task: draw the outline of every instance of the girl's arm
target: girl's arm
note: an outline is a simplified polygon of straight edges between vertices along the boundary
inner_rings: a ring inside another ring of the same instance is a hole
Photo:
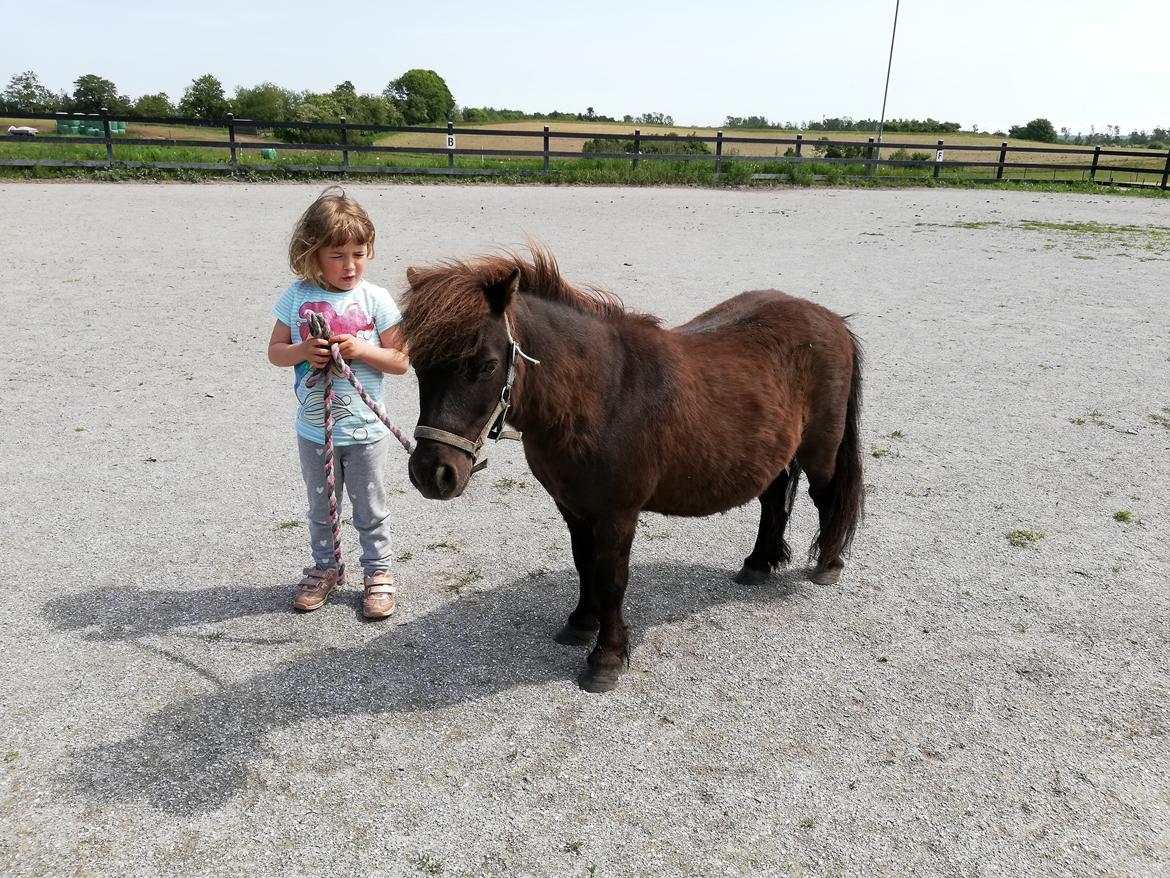
[[[404,374],[410,366],[409,356],[405,349],[405,344],[398,325],[380,333],[381,348],[347,334],[333,336],[329,342],[338,344],[341,355],[347,362],[357,359],[379,371],[388,374]]]
[[[268,359],[274,365],[283,367],[294,366],[307,361],[315,368],[323,368],[330,358],[329,342],[311,337],[303,342],[295,344],[292,342],[291,329],[286,323],[276,320],[268,346]]]

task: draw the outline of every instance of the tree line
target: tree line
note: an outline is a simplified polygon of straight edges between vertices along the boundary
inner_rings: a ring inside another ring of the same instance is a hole
[[[1149,130],[1135,130],[1124,136],[1117,125],[1105,126],[1102,132],[1091,126],[1089,135],[1079,132],[1075,135],[1065,126],[1059,134],[1050,120],[1040,117],[1021,125],[1010,126],[1007,132],[1000,130],[989,132],[995,136],[1051,143],[1061,142],[1079,145],[1142,145],[1161,150],[1170,140],[1170,129],[1159,127]],[[844,117],[826,118],[818,122],[771,122],[764,116],[753,115],[744,117],[728,116],[725,120],[726,128],[773,129],[815,131],[853,131],[876,132],[879,126],[879,120]],[[958,122],[941,122],[929,117],[925,120],[909,119],[887,119],[882,126],[883,133],[954,133],[964,130]],[[971,125],[970,133],[980,133],[978,125]]]
[[[753,115],[744,117],[728,116],[724,120],[726,128],[743,128],[818,131],[878,131],[879,119],[863,119],[855,120],[850,117],[829,117],[822,120],[796,123],[792,122],[771,122],[764,116]],[[948,133],[961,131],[961,124],[956,122],[941,122],[932,118],[924,120],[904,119],[885,120],[882,131],[912,133]]]
[[[653,112],[617,117],[597,114],[591,106],[583,112],[552,111],[546,114],[491,107],[459,107],[444,79],[433,70],[415,68],[388,82],[380,94],[359,93],[351,81],[342,82],[328,92],[294,91],[267,81],[251,87],[238,86],[228,96],[220,79],[209,73],[196,77],[176,103],[164,91],[132,98],[121,93],[113,81],[96,74],[84,74],[74,81],[72,91],[51,91],[32,70],[13,75],[0,97],[0,111],[39,113],[98,113],[104,106],[115,116],[142,117],[185,117],[220,120],[232,113],[237,118],[274,122],[334,122],[343,116],[352,124],[399,126],[454,122],[485,123],[526,120],[622,122],[628,124],[674,126],[675,120],[669,113]],[[1116,124],[1074,135],[1066,126],[1058,132],[1047,118],[1039,118],[992,133],[996,136],[1084,145],[1144,145],[1160,149],[1170,142],[1170,128],[1160,127],[1123,134]],[[726,116],[724,125],[730,129],[774,129],[816,131],[878,131],[879,120],[830,117],[808,122],[772,122],[764,115]],[[929,119],[893,119],[883,122],[883,133],[956,133],[963,129],[958,122]],[[281,128],[279,134],[285,140],[303,139],[303,131]],[[326,140],[337,133],[314,132],[313,140]],[[969,131],[980,133],[975,124]]]
[[[113,81],[96,74],[84,74],[74,81],[72,91],[51,91],[32,70],[13,75],[0,97],[0,111],[39,113],[97,113],[105,107],[112,115],[134,117],[183,117],[222,120],[231,112],[236,118],[276,122],[333,122],[344,116],[350,123],[394,126],[540,119],[555,121],[602,121],[641,124],[674,125],[672,116],[656,111],[619,118],[597,114],[592,106],[581,112],[532,113],[504,108],[459,106],[443,78],[433,70],[413,69],[390,81],[381,94],[359,94],[351,81],[342,82],[329,92],[295,91],[267,81],[251,87],[237,86],[230,96],[219,78],[209,73],[193,79],[176,102],[165,91],[132,98],[122,93]]]
[[[268,81],[252,87],[237,86],[232,96],[227,94],[220,79],[209,73],[192,80],[176,103],[165,91],[132,98],[122,94],[113,81],[96,74],[85,74],[76,79],[72,92],[54,92],[42,84],[34,70],[13,75],[0,97],[3,111],[94,113],[106,107],[112,115],[135,117],[186,117],[221,120],[230,113],[239,118],[278,122],[334,122],[343,115],[356,124],[407,125],[446,122],[455,108],[455,101],[443,78],[431,70],[413,69],[390,81],[381,94],[359,94],[351,81],[342,82],[329,92],[293,91]]]

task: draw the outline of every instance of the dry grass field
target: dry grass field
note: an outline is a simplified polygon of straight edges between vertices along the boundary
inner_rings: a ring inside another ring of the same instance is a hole
[[[847,131],[840,132],[783,130],[726,129],[678,126],[636,125],[624,123],[559,121],[547,123],[551,133],[568,132],[590,134],[633,134],[635,127],[644,135],[669,135],[713,137],[722,129],[725,137],[758,139],[759,143],[725,143],[724,153],[766,158],[782,156],[790,145],[765,142],[777,139],[792,139],[803,133],[806,144],[824,138],[836,141],[854,141],[865,143],[871,135],[867,132]],[[976,161],[993,161],[999,154],[964,151],[963,147],[998,147],[1005,139],[991,134],[955,133],[942,136],[932,133],[904,133],[888,132],[883,135],[884,144],[909,145],[909,150],[932,152],[941,138],[950,158],[964,158]],[[457,129],[481,128],[492,131],[516,131],[517,135],[458,135],[458,146],[462,149],[506,150],[540,150],[542,140],[519,132],[540,132],[545,122],[526,120],[522,121],[475,124],[456,124]],[[424,132],[391,133],[377,141],[380,145],[423,147],[442,146],[446,135]],[[1090,156],[1093,148],[1070,146],[1070,153],[1035,153],[1027,159],[1037,163],[1063,164],[1075,161],[1072,151]],[[588,138],[554,138],[549,145],[553,151],[579,152]],[[1057,145],[1027,140],[1007,138],[1010,147],[1053,147]],[[1150,161],[1136,160],[1147,166],[1165,161],[1165,153],[1151,151]],[[1132,164],[1134,160],[1115,160],[1113,164]],[[889,157],[889,152],[883,148],[883,155]]]
[[[226,128],[140,123],[130,122],[124,135],[118,138],[171,140],[180,139],[197,139],[219,141],[226,141],[228,136]],[[37,127],[39,135],[56,135],[56,120],[52,118],[30,120],[0,117],[0,131],[6,131],[10,125]],[[272,140],[271,136],[237,134],[237,142],[264,143]]]

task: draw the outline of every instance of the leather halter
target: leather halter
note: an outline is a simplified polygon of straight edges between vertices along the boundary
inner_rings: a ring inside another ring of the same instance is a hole
[[[519,431],[504,429],[506,417],[511,405],[510,398],[516,374],[516,365],[518,356],[535,365],[539,365],[540,361],[524,353],[512,335],[508,318],[505,313],[504,324],[511,348],[506,379],[498,402],[475,440],[469,440],[454,433],[424,425],[417,425],[414,431],[415,438],[428,439],[457,448],[470,455],[473,461],[472,473],[487,467],[487,460],[478,460],[478,454],[487,440],[498,441],[502,439],[520,440],[522,435]]]

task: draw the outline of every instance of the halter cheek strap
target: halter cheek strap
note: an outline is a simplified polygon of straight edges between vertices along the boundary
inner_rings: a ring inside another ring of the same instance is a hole
[[[487,459],[479,460],[478,455],[487,440],[498,441],[502,439],[521,440],[522,434],[518,431],[504,429],[507,414],[510,408],[510,398],[516,374],[517,359],[522,358],[535,365],[539,365],[540,361],[524,353],[513,337],[508,318],[505,313],[504,322],[510,346],[507,377],[498,402],[475,440],[469,440],[454,433],[424,425],[417,425],[414,431],[415,438],[428,439],[460,449],[473,458],[473,473],[487,466]]]

